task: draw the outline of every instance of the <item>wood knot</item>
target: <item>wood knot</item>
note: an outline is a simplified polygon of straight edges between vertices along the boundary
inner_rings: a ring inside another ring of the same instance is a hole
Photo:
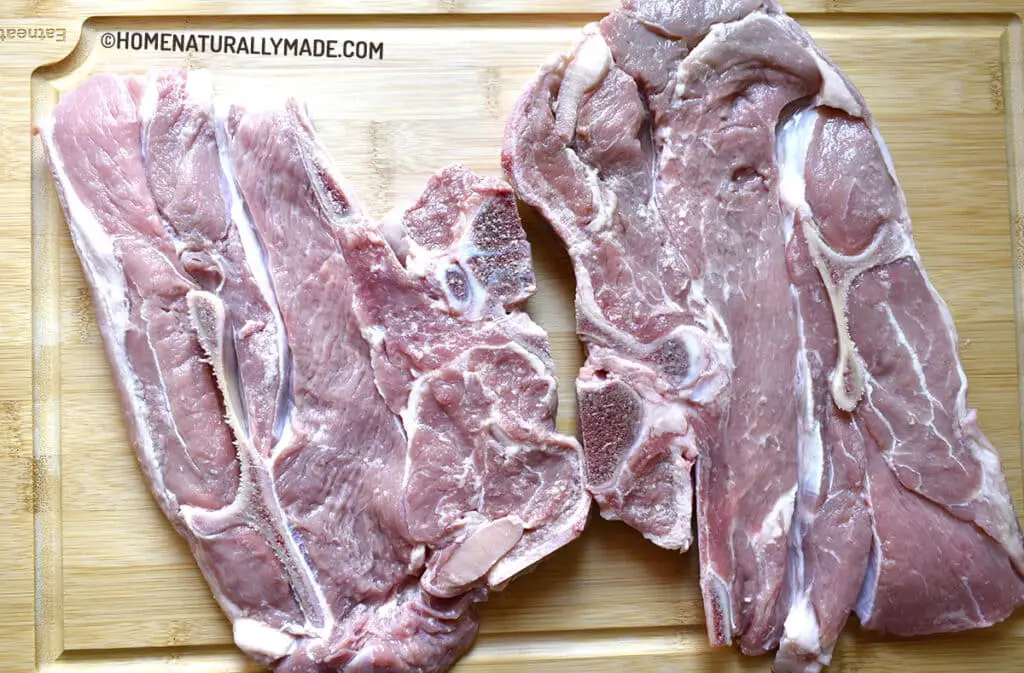
[[[192,631],[190,623],[179,620],[173,620],[169,627],[166,638],[166,645],[170,647],[180,646],[189,644],[192,638]]]
[[[375,196],[377,209],[382,212],[388,207],[392,200],[391,191],[395,173],[392,159],[393,154],[392,150],[394,131],[391,123],[375,121],[370,123],[369,131],[370,149],[370,169],[374,176],[377,187]]]
[[[484,98],[484,108],[488,115],[497,116],[500,114],[501,83],[500,70],[496,67],[488,67],[483,70],[482,75],[482,94]]]
[[[1003,69],[1001,63],[990,63],[987,68],[989,79],[989,93],[993,111],[1000,113],[1004,111],[1005,105],[1004,90]]]
[[[35,462],[31,452],[31,445],[23,440],[25,433],[30,431],[30,422],[23,410],[24,404],[11,400],[2,400],[0,404],[0,457],[18,467],[8,470],[14,480],[16,500],[21,512],[32,512],[34,505]]]
[[[72,308],[72,313],[74,326],[74,330],[80,343],[88,343],[91,339],[92,332],[95,321],[92,298],[91,294],[88,288],[82,286],[76,293]]]
[[[21,436],[24,420],[21,413],[19,403],[11,400],[0,401],[0,455],[7,457],[13,457],[20,454],[21,444]]]

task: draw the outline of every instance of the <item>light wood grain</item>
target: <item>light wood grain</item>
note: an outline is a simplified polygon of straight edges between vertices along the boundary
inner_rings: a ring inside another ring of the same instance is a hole
[[[37,250],[32,223],[33,195],[47,191],[31,189],[36,161],[29,132],[32,112],[30,78],[33,68],[64,56],[77,37],[77,29],[71,29],[69,43],[45,42],[26,44],[15,41],[0,41],[0,293],[4,310],[0,311],[0,532],[0,664],[7,671],[34,671],[37,658],[37,616],[46,614],[51,620],[59,616],[44,596],[52,594],[36,591],[37,563],[43,559],[54,561],[59,550],[59,527],[34,526],[36,522],[59,523],[59,501],[48,497],[47,485],[59,484],[59,468],[52,453],[46,452],[47,430],[38,420],[52,401],[53,386],[33,387],[33,377],[53,380],[56,323],[38,324],[35,309],[55,297],[33,282],[33,256]],[[54,563],[39,569],[39,584],[60,587]],[[65,27],[66,22],[33,19],[17,21],[23,27]],[[8,20],[0,18],[0,25],[9,26]]]
[[[492,14],[559,14],[606,13],[619,5],[619,0],[388,0],[380,2],[367,2],[360,0],[294,0],[287,2],[271,0],[180,0],[157,2],[142,0],[12,0],[5,4],[4,13],[11,17],[26,19],[38,17],[60,18],[78,21],[91,15],[124,16],[248,15],[293,15],[297,14],[362,15],[424,14],[445,15],[487,13]],[[1020,4],[1010,0],[878,0],[785,0],[780,3],[792,14],[993,14],[1005,16],[1021,13]]]
[[[230,631],[181,540],[169,529],[146,492],[127,441],[82,275],[36,143],[30,144],[29,121],[46,114],[60,95],[97,71],[139,72],[152,67],[184,65],[210,68],[224,93],[258,96],[288,92],[304,97],[332,156],[375,216],[419,191],[427,174],[454,160],[485,173],[496,173],[504,118],[537,65],[575,37],[582,23],[601,17],[617,0],[391,0],[383,2],[185,0],[65,2],[61,0],[13,0],[1,9],[0,27],[63,27],[66,39],[0,41],[0,318],[0,526],[5,538],[0,557],[0,669],[7,671],[256,671],[230,644]],[[1015,292],[1023,268],[1024,92],[1018,3],[995,0],[796,0],[786,3],[865,93],[889,144],[914,217],[916,238],[930,276],[952,309],[980,423],[1001,451],[1017,509],[1024,511],[1018,333],[1024,325],[1024,292]],[[694,553],[681,556],[658,550],[621,525],[596,520],[582,537],[485,605],[481,640],[457,670],[485,673],[504,671],[766,671],[769,660],[707,649]],[[897,642],[848,630],[839,647],[833,671],[999,671],[1024,659],[1024,614],[998,627],[965,635]],[[369,62],[116,51],[97,44],[103,30],[252,30],[384,41],[385,60]],[[540,289],[528,309],[550,332],[561,378],[559,426],[575,432],[572,380],[582,357],[573,326],[571,284],[564,252],[546,225],[527,219]],[[284,12],[298,16],[250,18],[233,14]]]

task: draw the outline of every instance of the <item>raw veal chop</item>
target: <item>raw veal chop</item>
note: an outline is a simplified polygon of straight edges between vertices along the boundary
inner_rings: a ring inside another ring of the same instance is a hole
[[[278,671],[443,671],[470,646],[478,624],[472,605],[583,531],[588,509],[579,444],[555,431],[556,384],[546,334],[518,308],[535,290],[529,250],[508,185],[454,166],[433,177],[417,205],[388,222],[398,255],[340,183],[303,109],[294,100],[255,108],[215,99],[210,81],[200,72],[168,71],[145,78],[96,75],[62,98],[40,131],[75,245],[93,294],[97,317],[138,459],[154,497],[193,552],[243,651]]]
[[[684,550],[690,545],[693,470],[701,579],[709,636],[715,645],[738,642],[745,653],[759,653],[781,646],[775,667],[787,671],[815,670],[825,663],[851,610],[866,627],[905,636],[968,629],[1001,621],[1024,601],[1024,553],[1021,531],[996,454],[966,403],[966,383],[950,313],[928,279],[913,241],[907,207],[884,144],[860,94],[795,21],[769,0],[629,0],[599,23],[588,26],[570,54],[551,60],[520,99],[507,127],[503,161],[517,194],[549,220],[567,247],[575,269],[577,327],[589,353],[576,384],[589,487],[607,518],[621,519],[663,547]]]

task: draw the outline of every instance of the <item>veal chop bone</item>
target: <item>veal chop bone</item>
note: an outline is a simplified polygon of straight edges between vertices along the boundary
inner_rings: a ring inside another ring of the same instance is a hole
[[[862,97],[797,24],[774,3],[751,0],[631,0],[599,23],[588,27],[572,53],[546,65],[520,100],[508,124],[503,161],[518,195],[545,215],[565,243],[576,270],[578,331],[589,352],[577,384],[588,484],[607,518],[621,518],[661,546],[686,550],[690,541],[690,469],[696,462],[696,499],[702,586],[710,638],[715,645],[737,641],[750,654],[781,646],[775,667],[789,671],[817,670],[827,661],[851,609],[866,627],[904,635],[960,630],[1001,621],[1024,601],[1022,535],[997,457],[966,404],[966,385],[950,314],[925,274],[913,241],[907,208],[884,146]]]
[[[535,290],[529,250],[509,186],[454,166],[432,178],[418,204],[389,224],[401,260],[335,177],[305,113],[294,101],[257,110],[216,100],[203,73],[171,70],[148,78],[97,75],[64,97],[40,131],[71,232],[93,294],[100,328],[138,458],[151,490],[172,524],[188,542],[243,651],[276,671],[443,671],[470,646],[478,625],[473,604],[582,532],[589,506],[578,443],[554,431],[555,383],[546,334],[518,308]]]

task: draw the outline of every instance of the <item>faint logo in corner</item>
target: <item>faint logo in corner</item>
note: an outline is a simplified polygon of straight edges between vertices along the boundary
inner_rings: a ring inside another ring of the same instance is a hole
[[[10,26],[0,26],[0,43],[10,41],[27,41],[31,40],[44,41],[66,42],[67,38],[67,32],[66,28],[42,27]]]

